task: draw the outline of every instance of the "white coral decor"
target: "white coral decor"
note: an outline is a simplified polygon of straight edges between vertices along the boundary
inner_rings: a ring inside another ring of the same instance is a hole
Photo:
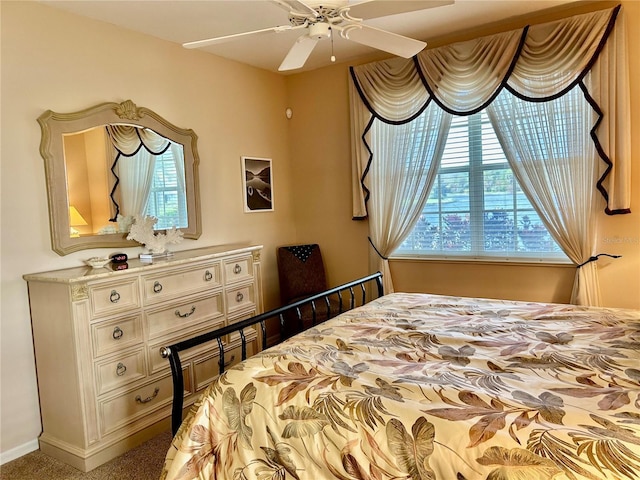
[[[153,254],[161,254],[167,251],[166,245],[180,243],[183,239],[183,232],[173,227],[164,233],[154,233],[154,227],[158,219],[152,216],[143,217],[136,215],[133,223],[128,234],[127,239],[136,241],[142,244]]]

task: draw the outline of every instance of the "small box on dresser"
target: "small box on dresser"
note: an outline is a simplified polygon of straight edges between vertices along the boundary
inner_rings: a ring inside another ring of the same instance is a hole
[[[262,312],[261,246],[237,246],[230,245],[178,252],[169,258],[151,263],[129,260],[127,269],[119,271],[81,267],[23,275],[28,284],[43,430],[39,440],[41,450],[83,471],[89,471],[168,428],[171,410],[172,384],[168,361],[159,355],[160,347],[236,322]],[[190,405],[218,373],[218,343],[198,347],[184,353],[185,406]],[[240,360],[240,338],[232,335],[225,343],[225,359],[230,365]],[[257,353],[260,344],[259,331],[247,332],[249,356]]]

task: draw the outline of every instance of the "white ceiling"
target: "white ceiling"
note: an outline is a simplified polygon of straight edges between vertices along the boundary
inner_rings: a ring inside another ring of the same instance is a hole
[[[281,25],[288,25],[288,15],[286,11],[268,0],[40,0],[46,4],[79,15],[95,19],[180,44],[187,42]],[[383,17],[366,21],[366,24],[425,41],[482,25],[536,12],[576,1],[572,0],[456,0],[454,4],[420,11]],[[263,34],[203,48],[201,50],[275,72],[301,31]],[[338,62],[352,62],[357,59],[375,54],[376,50],[348,41],[336,36],[334,40],[334,53]],[[330,64],[331,43],[328,39],[319,42],[303,69],[286,73],[316,69]],[[378,0],[388,2],[395,0]]]

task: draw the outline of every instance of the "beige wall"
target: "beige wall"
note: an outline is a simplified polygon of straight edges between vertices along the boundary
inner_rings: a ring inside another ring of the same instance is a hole
[[[67,180],[68,200],[69,206],[73,206],[81,217],[88,225],[69,225],[74,228],[81,234],[88,234],[92,232],[92,222],[88,167],[86,138],[84,134],[77,135],[65,136],[63,143],[64,156],[65,160],[64,164],[67,171]]]
[[[496,298],[516,300],[569,303],[576,268],[570,265],[558,266],[516,263],[501,265],[485,262],[433,261],[424,266],[424,262],[403,259],[392,262],[391,269],[395,287],[398,291],[421,292],[448,295]]]
[[[243,241],[265,244],[263,264],[267,308],[277,304],[277,274],[274,255],[275,246],[297,242],[318,242],[323,249],[330,284],[337,284],[368,272],[367,223],[351,221],[351,178],[347,65],[335,65],[321,70],[283,77],[97,22],[82,19],[33,2],[1,2],[2,108],[1,151],[1,268],[2,272],[0,446],[1,454],[33,444],[40,431],[40,423],[27,296],[22,274],[81,264],[82,259],[106,253],[102,250],[78,252],[61,258],[51,250],[43,162],[38,151],[40,132],[36,119],[46,109],[62,112],[79,110],[100,102],[130,99],[161,114],[177,126],[193,129],[199,135],[201,202],[203,209],[203,233],[199,241],[186,240],[180,249]],[[475,264],[471,266],[420,262],[396,262],[391,266],[399,289],[470,295],[560,301],[568,299],[572,269]],[[599,235],[602,251],[624,254],[621,260],[601,260],[602,293],[606,304],[640,308],[640,170],[638,163],[640,140],[636,134],[632,141],[634,194],[631,215],[602,219]],[[275,213],[243,214],[240,155],[273,158]],[[640,2],[622,2],[626,12],[630,42],[630,77],[640,76]],[[632,82],[632,131],[637,133],[640,122],[640,83]],[[481,31],[482,35],[510,28],[503,25]],[[293,119],[287,120],[283,112],[288,105],[293,111]],[[135,44],[135,54],[126,53]],[[137,255],[137,248],[126,252]]]
[[[267,307],[275,307],[278,298],[275,245],[296,242],[296,233],[291,194],[293,187],[289,146],[288,124],[284,112],[287,105],[286,82],[284,77],[101,23],[88,20],[33,2],[3,1],[1,5],[1,89],[2,105],[1,154],[2,166],[1,241],[2,298],[1,311],[1,429],[0,450],[3,454],[35,441],[41,430],[26,284],[22,279],[22,274],[80,265],[83,258],[110,253],[103,250],[89,250],[61,257],[51,250],[43,160],[39,153],[40,131],[36,118],[47,109],[62,112],[77,111],[102,102],[132,100],[138,105],[150,108],[179,127],[192,128],[198,135],[203,234],[197,241],[185,240],[176,250],[242,241],[264,244],[263,265]],[[241,155],[272,158],[275,189],[275,212],[243,214]],[[126,253],[136,256],[140,249],[127,249]]]
[[[111,216],[110,205],[110,193],[107,173],[112,165],[107,162],[106,140],[107,140],[104,128],[93,128],[83,132],[65,136],[63,140],[64,162],[67,173],[67,188],[69,205],[74,206],[82,217],[88,224],[84,226],[71,226],[76,228],[81,235],[88,234],[96,234],[105,226],[109,224],[108,220]]]
[[[351,169],[349,128],[348,71],[346,65],[336,65],[315,71],[287,77],[287,87],[290,105],[293,111],[290,130],[292,167],[294,182],[291,193],[294,205],[299,242],[320,243],[327,271],[328,283],[334,285],[346,282],[368,273],[367,232],[367,223],[352,221],[351,202]]]

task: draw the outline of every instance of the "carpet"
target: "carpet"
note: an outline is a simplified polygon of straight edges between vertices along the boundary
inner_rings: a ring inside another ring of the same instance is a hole
[[[82,472],[47,455],[38,450],[0,466],[0,479],[5,480],[128,480],[159,480],[165,456],[171,441],[171,432],[165,432],[87,473]]]

